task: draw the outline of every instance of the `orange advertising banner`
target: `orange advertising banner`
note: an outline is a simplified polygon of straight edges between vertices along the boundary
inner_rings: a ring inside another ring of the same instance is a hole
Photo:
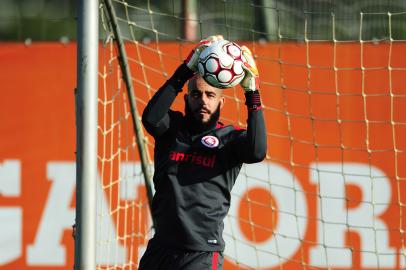
[[[405,43],[393,43],[372,44],[344,43],[247,44],[256,55],[262,81],[261,90],[268,135],[268,155],[264,162],[244,168],[234,188],[230,216],[225,225],[225,237],[227,244],[225,269],[302,269],[315,267],[337,269],[404,269],[406,265],[406,205],[406,66]],[[39,43],[28,46],[20,44],[0,44],[0,77],[1,87],[0,110],[0,270],[72,269],[74,256],[72,226],[75,222],[75,161],[76,135],[75,118],[76,44]],[[166,78],[156,70],[164,68],[170,75],[191,47],[182,47],[179,57],[179,43],[161,43],[159,49],[163,55],[169,56],[162,61],[147,48],[141,48],[142,59],[134,59],[131,65],[137,97],[144,101],[148,100],[152,89],[157,89]],[[226,121],[244,125],[246,116],[245,108],[237,100],[243,100],[241,91],[229,90],[222,116]],[[137,262],[146,242],[140,240],[130,247],[125,240],[116,240],[124,246],[123,260]],[[146,212],[138,216],[141,226],[138,231],[144,234],[149,222]],[[145,186],[137,185],[137,201],[145,201]],[[126,224],[135,224],[127,221],[118,224],[113,217],[111,221],[120,232]],[[181,95],[173,108],[183,111]],[[136,48],[129,46],[129,54],[135,54]],[[144,69],[140,62],[149,63],[149,69]],[[134,269],[134,265],[129,263],[123,269]],[[106,82],[100,77],[99,85]],[[136,156],[131,161],[140,162]],[[146,104],[140,101],[140,109]]]

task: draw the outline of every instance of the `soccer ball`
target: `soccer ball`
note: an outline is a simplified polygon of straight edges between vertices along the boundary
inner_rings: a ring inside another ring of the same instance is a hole
[[[239,84],[244,77],[245,73],[242,67],[244,59],[240,46],[236,43],[225,40],[220,40],[212,43],[210,46],[203,50],[199,57],[198,64],[198,72],[205,80],[209,85],[219,88],[228,88]]]

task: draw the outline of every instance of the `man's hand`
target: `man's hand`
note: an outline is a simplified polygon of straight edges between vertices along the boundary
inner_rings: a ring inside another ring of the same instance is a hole
[[[250,50],[245,46],[241,46],[243,56],[245,59],[242,66],[245,71],[245,75],[243,80],[242,80],[240,84],[242,87],[246,92],[251,91],[259,90],[259,75],[257,67],[252,54]]]
[[[204,49],[211,45],[212,42],[220,40],[224,40],[222,35],[213,35],[215,36],[210,36],[200,41],[196,47],[191,51],[185,61],[185,63],[189,69],[190,69],[194,72],[196,72],[197,68],[198,60],[201,53]]]

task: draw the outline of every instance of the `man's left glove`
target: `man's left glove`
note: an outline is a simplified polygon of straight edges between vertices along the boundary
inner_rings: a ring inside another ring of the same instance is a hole
[[[245,90],[246,104],[249,111],[256,111],[261,110],[262,106],[259,91],[259,73],[251,51],[245,46],[241,47],[244,60],[242,66],[245,72],[245,75],[243,79],[240,83],[241,87]]]
[[[224,36],[220,35],[214,35],[206,38],[200,41],[196,47],[191,51],[185,61],[185,63],[189,69],[196,73],[197,70],[198,60],[201,53],[204,49],[211,45],[211,43],[215,41],[222,40]]]
[[[243,79],[240,84],[245,91],[252,91],[259,90],[259,73],[255,62],[251,51],[244,45],[242,47],[241,45],[242,53],[243,57],[245,58],[243,62],[242,68],[244,69],[245,73],[245,75]]]

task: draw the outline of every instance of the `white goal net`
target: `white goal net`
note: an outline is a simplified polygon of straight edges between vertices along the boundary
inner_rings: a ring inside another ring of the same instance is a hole
[[[232,191],[232,204],[225,222],[224,236],[226,244],[224,269],[405,269],[406,263],[406,9],[406,1],[359,1],[309,0],[303,1],[251,0],[209,0],[132,1],[116,0],[111,2],[116,17],[111,19],[104,0],[100,2],[101,33],[99,83],[99,161],[100,183],[98,202],[97,253],[98,269],[137,269],[139,259],[152,233],[152,225],[143,175],[124,72],[120,64],[119,40],[124,42],[126,54],[125,63],[131,70],[129,79],[133,88],[137,110],[139,115],[150,98],[186,57],[198,40],[212,34],[222,34],[225,38],[247,46],[253,51],[260,73],[262,98],[267,129],[268,150],[266,159],[261,163],[244,166]],[[242,90],[236,87],[225,90],[226,102],[221,115],[221,122],[245,128],[247,115]],[[147,136],[142,138],[152,158],[154,140]],[[172,108],[183,112],[183,100],[180,96]],[[113,30],[115,22],[122,33],[118,39]],[[151,157],[147,166],[153,166]]]

